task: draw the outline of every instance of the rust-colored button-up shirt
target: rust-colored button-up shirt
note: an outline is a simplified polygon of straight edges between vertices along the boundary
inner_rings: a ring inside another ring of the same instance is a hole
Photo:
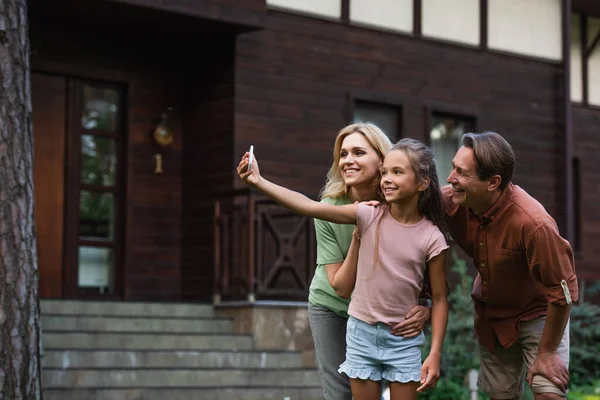
[[[578,289],[572,248],[568,242],[560,236],[556,223],[540,203],[518,186],[510,183],[493,206],[482,216],[475,215],[470,209],[454,205],[451,200],[452,190],[450,185],[442,187],[444,202],[449,219],[448,226],[452,237],[465,252],[472,257],[475,266],[479,272],[473,284],[472,296],[475,306],[475,327],[480,344],[491,352],[495,349],[496,337],[504,348],[510,347],[518,337],[520,320],[529,320],[545,315],[548,303],[563,305],[567,303],[567,292],[573,301],[578,300]]]

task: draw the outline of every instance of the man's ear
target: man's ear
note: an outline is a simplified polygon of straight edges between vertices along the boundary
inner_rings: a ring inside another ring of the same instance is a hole
[[[501,175],[495,175],[490,178],[487,190],[491,192],[494,191],[499,188],[499,187],[502,182],[502,178],[499,176]]]
[[[429,178],[425,178],[424,180],[419,183],[418,188],[419,191],[424,191],[428,188],[430,184],[430,180]]]

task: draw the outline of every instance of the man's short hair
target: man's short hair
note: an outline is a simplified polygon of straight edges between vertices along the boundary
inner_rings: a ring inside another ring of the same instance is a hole
[[[463,146],[473,149],[477,169],[477,173],[480,180],[486,180],[495,175],[499,175],[502,180],[499,187],[502,191],[510,183],[513,177],[516,160],[511,146],[502,136],[494,132],[487,131],[480,133],[468,133],[463,135],[462,140]]]

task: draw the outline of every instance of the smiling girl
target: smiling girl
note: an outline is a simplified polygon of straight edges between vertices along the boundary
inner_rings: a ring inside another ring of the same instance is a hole
[[[385,199],[385,204],[378,207],[361,204],[337,205],[313,201],[301,194],[271,183],[260,175],[257,160],[247,172],[248,154],[244,155],[238,167],[238,174],[248,184],[255,187],[285,207],[297,213],[336,223],[357,225],[347,256],[339,268],[327,274],[332,287],[341,297],[353,296],[349,306],[346,339],[346,358],[338,370],[350,378],[354,400],[378,400],[380,395],[382,378],[389,381],[392,399],[417,399],[417,393],[434,387],[439,379],[440,359],[448,314],[445,267],[445,253],[448,246],[441,231],[443,212],[438,177],[431,149],[413,139],[402,139],[386,155],[383,161],[379,186]],[[429,263],[429,277],[432,293],[432,344],[430,354],[421,366],[421,348],[424,343],[423,332],[411,338],[392,335],[391,330],[418,302],[424,279],[425,263]],[[358,168],[348,168],[343,171],[349,178],[358,172]]]

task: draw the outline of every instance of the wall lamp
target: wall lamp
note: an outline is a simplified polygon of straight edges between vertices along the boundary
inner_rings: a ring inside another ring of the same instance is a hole
[[[155,144],[159,147],[159,152],[154,155],[155,161],[155,173],[160,174],[164,172],[162,155],[160,150],[168,148],[172,146],[174,139],[173,130],[170,123],[169,113],[173,110],[169,106],[158,118],[155,126],[152,131],[152,138]]]

